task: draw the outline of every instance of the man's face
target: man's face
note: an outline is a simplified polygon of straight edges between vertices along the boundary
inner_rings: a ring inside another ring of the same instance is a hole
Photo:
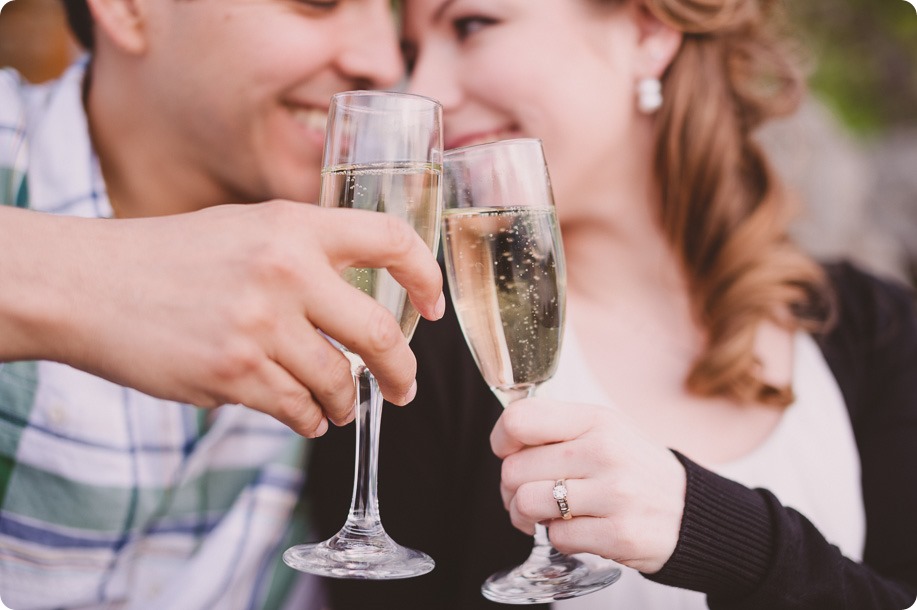
[[[250,202],[278,198],[317,201],[325,117],[332,93],[354,88],[390,88],[399,82],[403,70],[388,0],[151,0],[147,3],[148,47],[142,63],[146,95],[153,111],[147,120],[163,122],[159,128],[173,140],[170,147],[176,154],[169,162],[182,162],[203,180],[212,181],[229,202]]]

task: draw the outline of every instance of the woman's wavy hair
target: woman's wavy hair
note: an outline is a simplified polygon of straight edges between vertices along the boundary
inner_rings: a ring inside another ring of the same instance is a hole
[[[769,118],[790,114],[797,108],[805,89],[796,49],[783,34],[786,23],[780,0],[639,0],[660,21],[684,33],[682,45],[663,77],[664,102],[656,117],[655,172],[663,193],[660,217],[664,232],[686,269],[693,311],[707,331],[707,345],[689,371],[685,386],[695,394],[785,406],[793,401],[792,388],[772,386],[761,378],[760,365],[753,352],[758,324],[768,319],[790,329],[825,330],[831,321],[833,305],[823,269],[791,242],[787,234],[793,199],[777,177],[752,133]]]

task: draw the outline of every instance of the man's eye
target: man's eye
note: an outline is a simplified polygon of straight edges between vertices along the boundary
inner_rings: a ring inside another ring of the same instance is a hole
[[[488,26],[496,23],[495,19],[479,16],[468,16],[453,20],[453,28],[459,40],[464,40]]]

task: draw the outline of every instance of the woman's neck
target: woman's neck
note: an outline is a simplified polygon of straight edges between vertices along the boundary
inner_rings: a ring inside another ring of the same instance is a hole
[[[658,199],[648,179],[645,186],[635,185],[628,190],[620,189],[594,194],[595,201],[581,206],[582,215],[561,220],[567,266],[569,291],[576,295],[601,304],[611,305],[633,294],[650,293],[687,296],[687,278],[657,219]]]

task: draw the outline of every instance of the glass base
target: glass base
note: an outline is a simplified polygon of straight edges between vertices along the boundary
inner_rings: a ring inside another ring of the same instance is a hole
[[[617,581],[621,575],[621,570],[609,562],[598,559],[589,563],[576,557],[563,555],[555,551],[546,557],[535,552],[521,565],[510,570],[497,573],[488,578],[480,589],[484,597],[495,602],[507,604],[529,604],[544,603],[576,597],[597,591]]]
[[[338,578],[380,580],[400,579],[418,576],[431,572],[435,565],[433,559],[425,553],[398,545],[384,531],[373,536],[356,538],[349,536],[343,530],[329,539],[319,543],[299,545],[287,549],[283,555],[283,560],[288,566],[301,571],[322,576]]]

